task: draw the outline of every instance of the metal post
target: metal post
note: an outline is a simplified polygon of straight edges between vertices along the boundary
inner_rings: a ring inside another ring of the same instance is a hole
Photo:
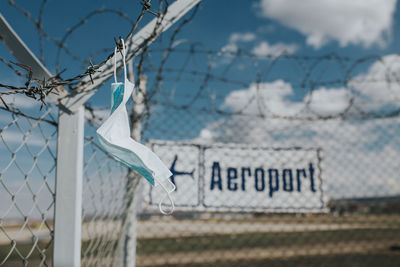
[[[141,176],[131,170],[128,174],[127,190],[124,197],[129,199],[127,202],[128,204],[126,208],[126,215],[124,223],[119,242],[123,245],[121,246],[123,258],[122,265],[124,267],[135,267],[136,263],[136,240],[137,218],[136,218],[138,198],[137,190],[140,183]]]
[[[127,184],[124,198],[127,199],[126,204],[127,202],[126,212],[118,245],[117,252],[121,261],[115,266],[130,267],[135,267],[136,257],[137,216],[136,218],[140,197],[139,191],[141,176],[137,173],[129,170]],[[136,141],[140,142],[141,136],[141,119],[144,109],[144,96],[146,89],[146,77],[142,76],[140,79],[138,93],[132,95],[135,104],[131,115],[132,129],[131,135]],[[129,75],[130,80],[133,81],[133,72],[132,61],[128,63]]]
[[[57,170],[55,210],[54,241],[54,247],[53,266],[58,267],[79,267],[81,256],[81,237],[82,189],[83,161],[84,131],[84,108],[82,105],[77,111],[72,114],[68,114],[59,110],[58,136],[57,145]]]
[[[130,222],[126,234],[129,237],[130,243],[127,244],[128,249],[129,248],[127,256],[128,262],[127,267],[134,267],[136,262],[136,252],[137,230],[136,232],[137,224],[137,214],[139,202],[141,195],[139,194],[141,183],[140,184],[141,177],[140,175],[131,171],[132,174],[130,178],[133,178],[132,181],[134,185],[133,192],[134,193],[133,200],[131,207],[128,207],[128,214],[127,221]],[[139,142],[141,141],[141,135],[142,127],[141,123],[144,110],[145,109],[144,102],[146,92],[147,82],[147,77],[141,75],[139,83],[139,89],[136,94],[133,95],[134,103],[132,118],[132,137]],[[129,73],[133,75],[133,71],[132,64],[130,64],[131,68]],[[130,79],[133,80],[133,77]]]

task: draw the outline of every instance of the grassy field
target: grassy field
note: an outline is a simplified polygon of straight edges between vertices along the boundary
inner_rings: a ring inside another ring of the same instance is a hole
[[[8,258],[4,265],[0,266],[7,266],[11,267],[16,266],[24,266],[25,263],[28,266],[39,266],[42,260],[48,264],[48,266],[51,266],[52,246],[48,246],[48,243],[40,242],[36,245],[41,249],[48,248],[48,252],[45,253],[46,259],[42,258],[38,250],[35,247],[32,252],[33,244],[17,244],[16,248],[17,248],[21,255],[25,256],[30,255],[27,261],[25,262],[21,259],[20,255],[14,250],[9,256],[9,253],[12,247],[11,245],[0,245],[0,261],[3,261],[7,256]]]
[[[154,239],[138,240],[138,266],[183,266],[187,267],[202,266],[380,266],[399,266],[400,260],[400,229],[365,229],[361,230],[347,230],[304,232],[278,233],[260,233],[204,236],[168,239]],[[163,260],[151,260],[153,259],[165,259]]]
[[[376,216],[368,218],[353,217],[341,218],[332,217],[331,221],[327,216],[320,218],[279,218],[272,218],[265,222],[284,223],[290,223],[299,222],[308,224],[331,223],[352,223],[356,224],[363,223],[372,228],[354,229],[344,229],[291,232],[260,232],[221,234],[195,235],[180,237],[146,238],[139,238],[137,244],[137,266],[177,266],[192,267],[215,266],[227,267],[234,266],[340,266],[370,267],[400,266],[400,228],[399,217]],[[18,254],[13,252],[3,266],[25,266]],[[29,259],[28,266],[38,266],[42,259],[38,250],[34,249]],[[22,255],[28,255],[32,248],[31,244],[16,244]],[[4,259],[10,250],[11,245],[0,245],[0,261]],[[51,266],[52,246],[50,245],[47,249],[45,261]],[[262,222],[264,218],[246,219],[246,224],[253,221]],[[43,242],[38,244],[39,249],[43,249],[49,244]],[[211,224],[218,224],[220,221],[210,220]],[[83,249],[88,245],[88,241],[83,243]],[[153,231],[157,231],[156,227]]]
[[[254,248],[275,248],[280,247],[285,248],[289,246],[303,246],[307,245],[322,246],[327,243],[366,242],[381,242],[396,239],[400,242],[400,228],[398,229],[373,229],[351,230],[322,231],[310,232],[274,233],[263,233],[239,234],[204,236],[180,238],[168,239],[169,238],[157,239],[151,239],[139,240],[137,250],[138,254],[161,253],[167,253],[210,250],[214,251],[231,249]]]

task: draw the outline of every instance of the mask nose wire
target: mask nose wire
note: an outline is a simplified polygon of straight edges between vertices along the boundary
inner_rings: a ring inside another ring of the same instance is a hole
[[[163,189],[166,193],[166,195],[160,200],[159,205],[159,209],[161,213],[165,215],[169,215],[173,213],[174,209],[175,209],[174,202],[171,195],[172,192],[175,191],[176,187],[173,183],[169,182],[173,185],[173,188],[170,190],[167,189],[165,185],[158,180],[155,176],[153,176],[159,185],[160,184]],[[168,196],[169,201],[171,205],[171,209],[167,210],[163,209],[162,205],[164,201]]]

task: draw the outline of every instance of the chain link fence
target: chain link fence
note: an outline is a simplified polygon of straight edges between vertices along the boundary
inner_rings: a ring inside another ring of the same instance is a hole
[[[94,138],[86,138],[85,143],[85,157],[84,174],[82,218],[82,266],[111,266],[113,262],[117,261],[119,256],[116,250],[123,227],[123,223],[127,210],[127,183],[128,173],[126,168],[117,162],[94,141]]]
[[[14,96],[6,98],[10,106],[14,107],[14,102],[18,102],[18,109],[23,105],[30,115],[23,113],[11,113],[2,109],[0,116],[0,130],[2,160],[0,165],[1,203],[0,246],[1,266],[50,266],[53,252],[55,185],[57,130],[57,108],[51,105],[44,111],[34,110],[41,104],[23,97]],[[110,266],[123,256],[119,251],[125,247],[123,243],[117,251],[118,243],[121,239],[124,222],[128,211],[129,202],[133,194],[129,191],[128,170],[116,161],[96,143],[94,137],[86,137],[84,147],[84,170],[82,220],[82,266]],[[88,126],[87,132],[91,132],[92,128]]]
[[[168,50],[154,50],[143,56],[152,62],[142,67],[148,76],[148,113],[143,114],[143,138],[171,169],[177,189],[174,193],[176,212],[170,217],[158,216],[156,207],[163,193],[156,188],[144,190],[142,210],[139,216],[138,231],[137,266],[394,266],[400,261],[400,231],[399,128],[399,101],[400,88],[398,82],[400,59],[396,54],[383,57],[351,58],[332,55],[317,57],[299,57],[285,54],[281,55],[256,56],[243,50],[231,51],[210,51],[199,45],[185,43]]]
[[[37,112],[30,112],[31,116],[24,116],[17,112],[11,113],[0,109],[0,152],[1,156],[0,167],[0,248],[0,265],[5,266],[27,265],[32,266],[49,266],[52,252],[53,221],[55,186],[57,123],[57,109],[51,105],[45,110],[39,112],[36,101],[22,97],[15,96],[6,98],[10,106],[27,109],[37,108]]]

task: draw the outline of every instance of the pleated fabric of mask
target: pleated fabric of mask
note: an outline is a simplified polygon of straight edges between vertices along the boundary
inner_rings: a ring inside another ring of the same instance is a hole
[[[171,208],[165,211],[162,206],[165,197],[160,201],[159,205],[160,211],[164,214],[171,214],[174,209],[174,203],[171,194],[175,189],[175,185],[171,182],[169,178],[172,174],[158,156],[147,147],[137,142],[131,138],[131,133],[128,114],[126,108],[126,104],[131,97],[135,85],[127,79],[125,56],[125,45],[123,42],[123,50],[122,57],[124,68],[124,82],[117,82],[116,71],[116,57],[117,51],[115,48],[114,59],[114,82],[111,86],[111,113],[109,117],[96,131],[99,141],[103,148],[117,160],[141,175],[153,186],[161,186],[164,190],[171,204]]]

